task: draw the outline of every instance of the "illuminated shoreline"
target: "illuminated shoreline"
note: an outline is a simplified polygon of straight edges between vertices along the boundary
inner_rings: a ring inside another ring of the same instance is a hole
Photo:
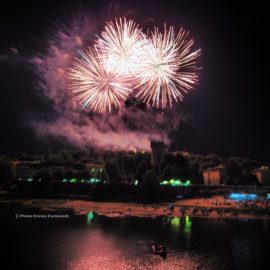
[[[86,215],[91,211],[99,215],[110,217],[125,217],[129,216],[140,217],[150,217],[152,218],[164,216],[173,217],[185,217],[185,216],[206,218],[227,219],[270,219],[270,215],[268,213],[264,214],[256,213],[247,213],[248,209],[236,209],[233,201],[231,205],[229,205],[227,200],[223,206],[222,203],[221,197],[217,196],[209,199],[187,199],[174,202],[174,208],[172,211],[168,209],[168,203],[164,203],[156,205],[149,204],[114,202],[98,202],[79,200],[42,199],[20,200],[12,201],[18,203],[27,208],[36,208],[50,213],[54,213],[60,210],[69,210],[78,215]],[[2,203],[10,203],[11,201],[7,200],[6,201],[2,201]],[[237,215],[234,214],[238,211]]]

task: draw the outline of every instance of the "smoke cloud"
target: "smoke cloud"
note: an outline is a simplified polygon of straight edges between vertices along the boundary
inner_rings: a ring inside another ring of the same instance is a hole
[[[79,50],[85,49],[92,44],[95,37],[104,27],[105,20],[96,18],[83,12],[79,12],[70,18],[64,23],[60,23],[56,24],[54,30],[48,37],[46,49],[42,52],[37,52],[29,61],[32,65],[38,77],[37,89],[45,100],[50,104],[52,110],[46,119],[40,119],[36,118],[31,120],[31,125],[37,132],[40,137],[45,138],[53,136],[68,141],[72,144],[83,148],[88,147],[99,147],[117,150],[150,150],[150,139],[163,140],[166,144],[170,144],[169,133],[179,126],[181,118],[171,109],[163,113],[155,111],[145,105],[141,106],[136,106],[132,101],[130,106],[127,106],[111,114],[105,115],[82,111],[73,99],[72,93],[68,89],[68,85],[67,72]]]

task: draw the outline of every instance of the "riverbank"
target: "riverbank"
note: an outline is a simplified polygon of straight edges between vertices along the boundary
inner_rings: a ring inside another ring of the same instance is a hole
[[[261,211],[254,211],[254,209],[243,208],[242,206],[235,202],[230,200],[224,200],[222,196],[216,196],[206,199],[199,198],[195,199],[187,199],[176,201],[173,206],[173,209],[169,210],[167,203],[157,204],[144,204],[134,203],[112,202],[97,202],[81,200],[40,199],[22,200],[16,200],[16,202],[27,208],[37,208],[45,211],[52,212],[66,210],[70,210],[79,215],[83,215],[88,213],[91,211],[97,213],[95,214],[111,217],[123,217],[127,216],[144,217],[156,217],[160,216],[177,217],[185,216],[187,215],[191,217],[217,218],[240,219],[270,219],[269,210]],[[6,200],[1,203],[7,203],[10,201]]]

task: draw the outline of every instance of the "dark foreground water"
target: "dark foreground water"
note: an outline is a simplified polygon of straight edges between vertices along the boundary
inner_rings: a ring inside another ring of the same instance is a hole
[[[5,211],[1,213],[1,269],[56,270],[126,270],[157,269],[172,270],[183,269],[187,270],[200,269],[237,269],[241,270],[258,269],[269,269],[268,265],[270,260],[269,250],[270,232],[270,221],[257,221],[220,220],[193,218],[186,218],[182,219],[174,218],[158,218],[154,219],[129,217],[125,218],[112,218],[97,216],[91,213],[87,216],[77,217],[71,214],[69,218],[16,218],[14,208],[13,211]],[[164,260],[158,256],[150,253],[150,244],[153,240],[166,245],[168,252],[168,258]],[[33,210],[30,214],[39,214]],[[18,210],[20,214],[25,210]]]

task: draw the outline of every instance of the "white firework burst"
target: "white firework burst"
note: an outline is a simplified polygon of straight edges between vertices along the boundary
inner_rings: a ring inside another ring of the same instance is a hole
[[[98,112],[110,112],[115,108],[119,108],[127,98],[131,91],[132,86],[128,77],[122,75],[116,70],[106,70],[105,65],[106,58],[95,46],[94,50],[90,48],[84,52],[80,51],[81,58],[76,58],[68,75],[71,82],[70,84],[70,88],[75,96],[75,98],[84,108],[88,107],[90,110]]]

